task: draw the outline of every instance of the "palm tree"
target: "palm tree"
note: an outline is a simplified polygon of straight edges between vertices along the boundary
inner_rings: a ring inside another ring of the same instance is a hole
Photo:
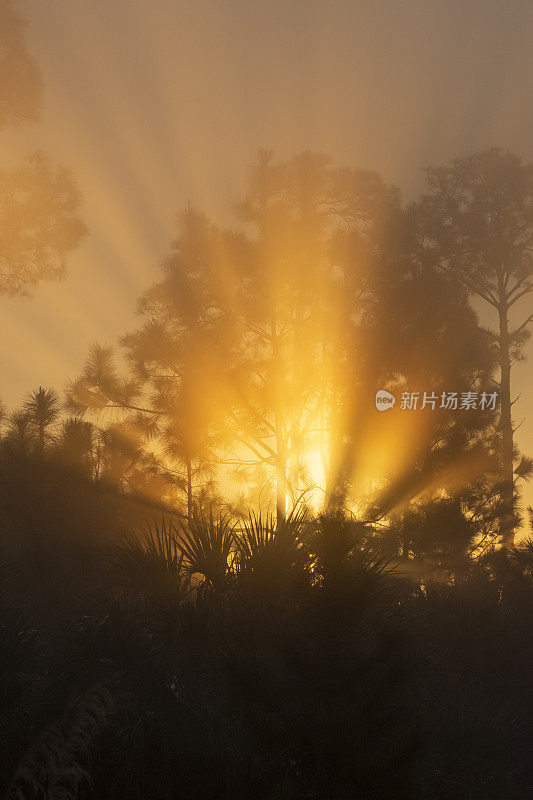
[[[4,441],[9,448],[14,450],[17,454],[26,455],[32,451],[34,443],[33,428],[29,414],[25,411],[17,411],[11,413],[8,417],[8,426]]]
[[[292,510],[284,521],[249,512],[248,520],[244,521],[241,530],[235,537],[235,568],[238,592],[246,604],[253,604],[265,607],[286,604],[292,598],[303,597],[310,581],[310,561],[309,552],[305,544],[305,533],[309,523],[304,513]]]
[[[179,549],[183,555],[183,568],[185,573],[192,577],[197,574],[203,575],[204,581],[201,585],[202,591],[211,591],[217,594],[224,593],[228,585],[231,557],[234,546],[234,528],[228,516],[220,515],[216,518],[211,508],[208,515],[197,507],[193,507],[191,517],[185,521],[178,518],[177,525],[172,525],[176,535],[176,541]]]
[[[37,447],[40,454],[43,455],[47,445],[50,441],[52,437],[50,429],[57,420],[59,415],[59,399],[54,390],[39,387],[39,389],[29,394],[24,404],[23,409],[28,415],[30,422],[35,429],[37,440]]]
[[[62,460],[72,468],[79,470],[94,477],[95,458],[94,447],[95,432],[94,426],[91,422],[73,417],[69,417],[62,423],[60,436],[58,444],[59,454]]]
[[[162,606],[171,608],[186,598],[190,590],[190,577],[183,568],[184,557],[179,547],[172,527],[163,518],[160,524],[148,525],[136,532],[126,532],[119,544],[112,548],[111,573],[118,586],[136,593],[141,597],[154,601]]]

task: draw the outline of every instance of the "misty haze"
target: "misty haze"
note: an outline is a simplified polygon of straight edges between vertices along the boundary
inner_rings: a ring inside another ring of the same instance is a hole
[[[281,800],[525,800],[533,796],[531,669],[533,662],[533,392],[531,334],[533,327],[533,6],[524,0],[319,2],[79,0],[0,0],[0,791],[9,800],[168,800],[210,798]]]

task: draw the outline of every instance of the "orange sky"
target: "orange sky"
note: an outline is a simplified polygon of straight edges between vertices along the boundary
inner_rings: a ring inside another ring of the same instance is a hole
[[[11,407],[38,384],[61,386],[77,372],[91,340],[114,341],[135,324],[134,312],[136,297],[154,278],[172,237],[175,214],[188,200],[228,223],[231,204],[243,189],[247,166],[259,147],[273,148],[282,155],[305,149],[324,151],[341,163],[376,169],[411,195],[422,186],[423,169],[492,145],[508,148],[533,162],[533,4],[528,0],[364,0],[273,0],[269,2],[177,0],[36,0],[18,4],[30,24],[29,43],[46,80],[42,123],[23,130],[0,132],[0,152],[4,165],[39,147],[74,172],[84,198],[83,216],[91,236],[72,259],[66,282],[38,287],[32,300],[0,298],[0,397]],[[516,422],[528,415],[518,434],[519,446],[533,455],[533,347],[529,347],[530,362],[515,369],[514,385],[521,398],[515,407]]]

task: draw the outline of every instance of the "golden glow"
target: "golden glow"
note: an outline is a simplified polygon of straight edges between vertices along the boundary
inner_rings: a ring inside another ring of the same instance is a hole
[[[303,460],[310,482],[309,490],[305,495],[304,500],[316,513],[323,508],[326,494],[326,471],[324,465],[324,455],[323,451],[317,449],[306,453]]]
[[[242,192],[248,165],[259,146],[271,147],[284,154],[310,149],[330,153],[337,163],[371,166],[412,193],[422,179],[420,168],[493,141],[528,154],[531,129],[521,110],[529,50],[514,39],[504,77],[492,83],[486,79],[486,57],[493,58],[493,30],[504,36],[508,26],[463,17],[444,2],[410,18],[410,59],[405,59],[404,4],[394,3],[385,11],[376,4],[338,3],[333,16],[327,4],[316,2],[261,7],[257,4],[198,4],[163,0],[149,5],[129,0],[90,4],[53,0],[22,7],[29,22],[29,44],[43,72],[46,90],[41,124],[1,135],[2,162],[13,163],[26,152],[41,148],[72,170],[84,199],[83,215],[91,235],[70,264],[66,282],[38,287],[34,301],[1,298],[0,336],[8,345],[2,355],[2,400],[14,408],[26,392],[39,384],[61,386],[78,371],[91,340],[113,342],[137,324],[133,309],[141,290],[158,278],[158,267],[174,234],[176,212],[188,201],[232,225],[231,204]],[[394,480],[406,472],[429,435],[417,414],[362,414],[349,478],[359,491],[373,480]],[[323,503],[327,484],[322,455],[335,475],[341,454],[307,441],[293,455],[303,468],[290,488],[293,498],[311,484],[310,502],[317,510]],[[244,490],[263,500],[272,495],[272,465],[244,484]],[[533,450],[533,419],[528,417],[517,435],[524,452]],[[316,378],[332,387],[339,378],[335,364],[326,360]],[[517,371],[516,393],[526,398],[532,389],[527,369]],[[457,56],[451,60],[445,40],[433,34],[447,28],[462,34],[451,38]],[[529,27],[516,22],[512,36],[526,36]],[[320,422],[305,423],[303,438]],[[456,469],[459,483],[471,466]],[[236,453],[243,463],[251,456],[242,449]],[[465,60],[479,69],[460,71]],[[353,397],[354,408],[370,399]],[[429,55],[435,72],[424,68]],[[491,85],[498,96],[486,98]],[[463,92],[457,97],[458,73]]]

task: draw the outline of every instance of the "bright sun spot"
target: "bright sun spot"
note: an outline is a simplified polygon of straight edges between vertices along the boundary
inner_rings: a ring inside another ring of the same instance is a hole
[[[308,453],[304,460],[305,467],[312,484],[311,489],[306,496],[306,502],[317,512],[324,504],[326,485],[326,478],[322,453],[320,450],[315,450]]]

